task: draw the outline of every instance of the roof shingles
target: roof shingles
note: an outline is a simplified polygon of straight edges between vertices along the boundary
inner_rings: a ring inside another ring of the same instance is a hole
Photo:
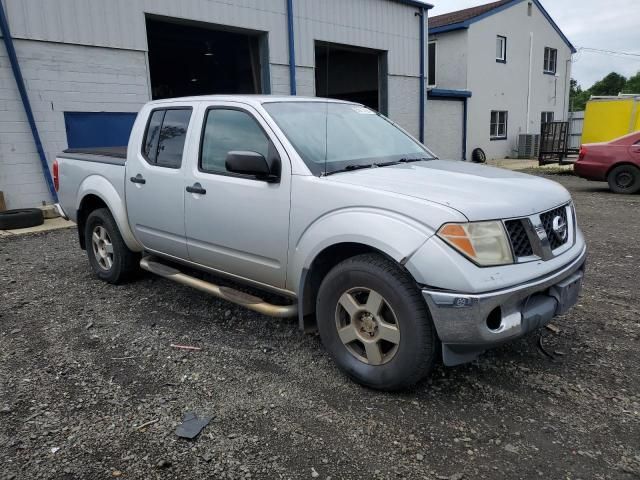
[[[472,19],[511,2],[513,0],[501,0],[495,2],[465,9],[444,14],[432,17],[429,18],[429,28],[436,28],[464,22]]]

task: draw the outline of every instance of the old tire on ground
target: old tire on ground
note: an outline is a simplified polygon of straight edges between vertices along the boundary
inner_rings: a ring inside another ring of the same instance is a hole
[[[30,209],[22,209],[8,210],[0,213],[0,230],[5,230],[27,228],[40,225],[44,223],[44,218],[42,210],[35,208]]]
[[[477,163],[486,163],[486,155],[484,151],[480,148],[475,148],[472,152],[472,162]]]
[[[338,366],[354,380],[368,387],[383,390],[399,390],[415,384],[429,374],[435,364],[439,343],[438,338],[427,308],[420,291],[412,278],[395,263],[378,254],[363,254],[345,260],[332,269],[323,280],[318,293],[316,309],[319,332],[323,343]]]
[[[640,189],[640,169],[632,165],[621,165],[612,169],[608,174],[607,179],[610,188],[614,193],[630,194],[637,193]]]
[[[85,224],[85,244],[90,264],[95,274],[102,280],[114,284],[118,284],[130,279],[139,270],[139,255],[129,250],[124,242],[114,219],[109,210],[105,208],[99,208],[90,213]]]

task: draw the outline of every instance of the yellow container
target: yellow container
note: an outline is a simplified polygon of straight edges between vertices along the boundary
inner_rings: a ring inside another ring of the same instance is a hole
[[[586,107],[582,137],[582,144],[586,143],[607,142],[632,132],[640,130],[640,95],[638,96],[600,97],[595,97],[588,101]]]

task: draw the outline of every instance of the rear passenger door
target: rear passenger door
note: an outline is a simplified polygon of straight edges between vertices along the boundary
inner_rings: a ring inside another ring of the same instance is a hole
[[[135,147],[135,152],[128,151],[126,174],[126,200],[129,222],[136,236],[146,249],[184,259],[188,257],[186,245],[184,217],[184,192],[185,164],[183,157],[189,144],[190,127],[192,112],[192,107],[172,107],[159,107],[151,111],[144,133],[142,145]]]

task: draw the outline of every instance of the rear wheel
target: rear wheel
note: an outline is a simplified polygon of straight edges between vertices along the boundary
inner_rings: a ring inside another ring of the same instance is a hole
[[[129,279],[138,271],[139,255],[128,249],[109,210],[105,208],[101,208],[90,213],[85,224],[85,243],[90,264],[94,272],[100,279],[110,283],[117,284]]]
[[[435,362],[438,343],[437,336],[426,306],[419,290],[410,276],[394,263],[379,255],[365,254],[348,259],[338,265],[327,274],[320,287],[317,302],[318,327],[323,343],[339,367],[353,379],[366,386],[384,390],[397,390],[413,385],[429,374]]]
[[[637,193],[640,189],[640,169],[632,165],[621,165],[612,169],[607,178],[608,183],[611,190],[616,193],[629,194]]]

